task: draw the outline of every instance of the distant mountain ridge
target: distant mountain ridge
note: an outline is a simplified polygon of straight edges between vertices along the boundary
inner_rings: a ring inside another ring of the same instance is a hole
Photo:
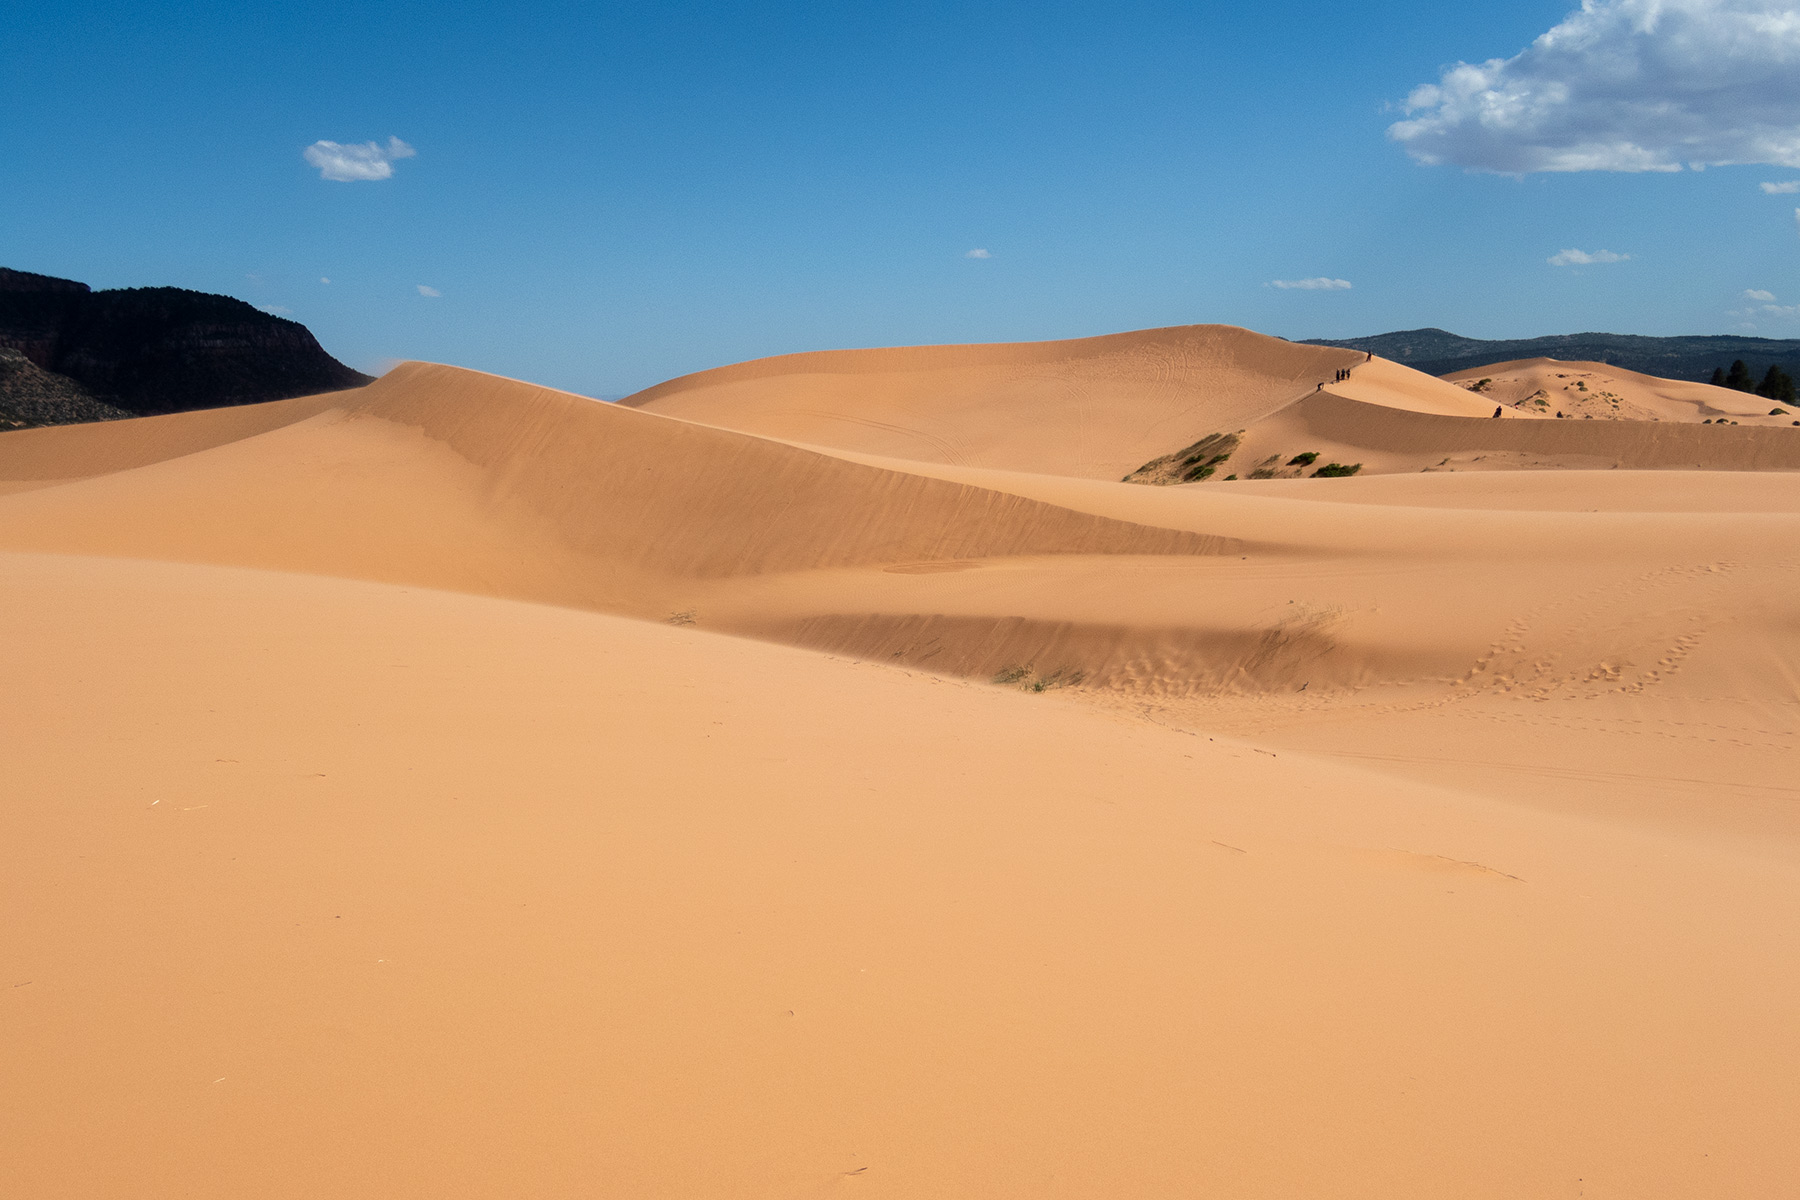
[[[262,311],[236,298],[175,288],[141,288],[95,291],[76,281],[0,268],[0,349],[17,352],[0,371],[0,428],[74,422],[247,404],[362,386],[372,379],[329,356],[303,325]]]
[[[1707,382],[1716,368],[1727,368],[1734,360],[1743,359],[1758,379],[1770,364],[1779,364],[1791,374],[1800,371],[1800,341],[1726,335],[1657,337],[1600,333],[1583,333],[1508,340],[1486,340],[1463,337],[1441,329],[1427,328],[1349,339],[1307,339],[1307,344],[1367,351],[1435,376],[1488,364],[1534,358],[1599,362],[1665,378]]]

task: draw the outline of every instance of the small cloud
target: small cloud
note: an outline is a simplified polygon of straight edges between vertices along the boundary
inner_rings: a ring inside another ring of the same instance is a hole
[[[321,179],[339,181],[372,181],[390,178],[394,174],[392,163],[396,160],[415,156],[417,150],[396,137],[390,137],[385,147],[373,141],[357,144],[342,144],[322,139],[303,150],[304,160],[321,171]]]
[[[320,277],[319,282],[323,285],[329,285],[331,282],[330,278],[326,277]]]
[[[1347,290],[1352,288],[1352,283],[1346,280],[1326,277],[1316,277],[1302,280],[1273,280],[1264,285],[1280,289],[1319,290]]]
[[[1800,305],[1781,306],[1772,304],[1765,304],[1761,306],[1761,311],[1770,315],[1786,319],[1792,319],[1800,317]]]
[[[438,290],[427,285],[419,284],[417,287],[418,295],[425,297],[436,298],[441,297],[442,293]]]
[[[1759,186],[1764,193],[1769,195],[1788,194],[1800,194],[1800,180],[1777,182],[1762,182]]]
[[[1795,215],[1797,226],[1800,226],[1800,207],[1795,208]]]
[[[965,257],[971,259],[989,259],[993,256],[989,250],[981,248],[976,248],[966,252]]]
[[[1758,289],[1748,289],[1743,292],[1743,299],[1756,302],[1773,302],[1777,297],[1769,291]]]
[[[285,307],[272,305],[270,306],[261,306],[261,311],[274,315],[283,316],[291,315],[293,310]]]
[[[1575,249],[1564,249],[1546,260],[1551,266],[1589,265],[1615,263],[1629,260],[1630,255],[1616,253],[1606,250],[1600,250],[1590,253]]]

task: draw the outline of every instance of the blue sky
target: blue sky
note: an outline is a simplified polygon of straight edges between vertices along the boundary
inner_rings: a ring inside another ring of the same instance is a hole
[[[451,362],[612,398],[676,374],[757,356],[828,347],[1068,337],[1219,320],[1297,339],[1434,325],[1481,338],[1586,331],[1800,335],[1800,195],[1761,187],[1800,179],[1800,17],[1774,0],[1600,0],[1571,25],[1568,0],[1484,6],[1403,3],[1107,4],[71,4],[10,5],[0,51],[0,264],[114,286],[170,284],[231,294],[303,320],[338,357],[367,370],[404,357]],[[396,137],[414,152],[386,163],[387,178],[331,179],[328,143],[390,150]],[[1619,261],[1550,265],[1565,250]]]

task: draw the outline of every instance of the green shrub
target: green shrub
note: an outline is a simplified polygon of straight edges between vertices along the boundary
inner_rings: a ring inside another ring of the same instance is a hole
[[[1319,452],[1305,452],[1297,455],[1288,461],[1287,466],[1311,466],[1319,456]]]
[[[1312,473],[1314,478],[1331,478],[1352,476],[1359,472],[1362,467],[1361,463],[1347,465],[1331,462]]]
[[[1030,664],[1005,668],[993,677],[993,682],[998,685],[1015,686],[1027,692],[1041,693],[1065,687],[1079,686],[1085,679],[1085,672],[1077,669],[1060,668],[1046,675],[1036,674]]]

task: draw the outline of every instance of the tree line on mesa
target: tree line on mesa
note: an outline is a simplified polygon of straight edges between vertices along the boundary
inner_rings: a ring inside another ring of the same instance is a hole
[[[1711,384],[1758,395],[1774,401],[1791,404],[1796,403],[1796,386],[1792,377],[1777,364],[1771,364],[1760,384],[1756,383],[1745,362],[1740,359],[1733,362],[1729,369],[1717,368],[1712,374]]]

